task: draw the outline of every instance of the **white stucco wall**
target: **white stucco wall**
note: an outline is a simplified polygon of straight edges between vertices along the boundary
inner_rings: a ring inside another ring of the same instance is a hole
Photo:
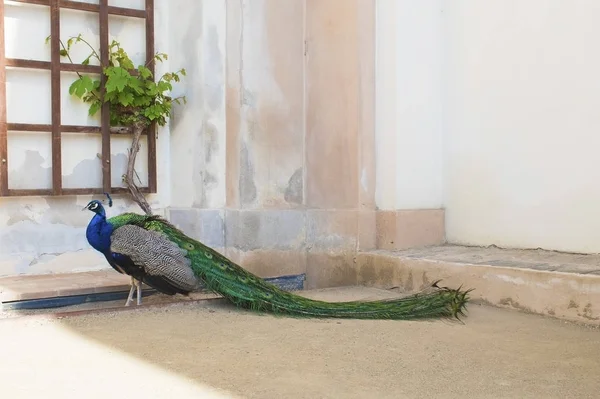
[[[494,243],[500,246],[543,248],[580,252],[600,252],[600,158],[597,153],[600,146],[600,49],[596,43],[600,33],[600,3],[593,0],[561,1],[463,0],[454,2],[445,11],[446,64],[445,129],[446,140],[445,175],[445,196],[448,241],[481,245]]]
[[[94,196],[69,196],[65,197],[32,197],[0,198],[0,275],[29,274],[91,270],[108,267],[103,258],[90,247],[85,238],[85,228],[91,216],[91,212],[81,212],[81,208]],[[9,132],[9,188],[51,188],[51,133]],[[49,46],[44,44],[44,39],[50,34],[49,8],[8,2],[5,6],[6,24],[6,57],[45,60],[50,60]],[[8,69],[7,74],[7,116],[9,122],[50,124],[50,71]],[[101,167],[96,154],[101,152],[100,135],[74,134],[62,134],[62,166],[64,187],[101,187]],[[168,126],[160,129],[157,142],[158,193],[147,197],[156,213],[163,214],[170,201],[170,133]],[[109,39],[119,41],[136,62],[145,59],[144,26],[142,20],[110,16]],[[94,45],[98,43],[98,26],[96,14],[64,10],[61,13],[61,38],[66,41],[67,37],[81,33]],[[76,74],[62,73],[62,124],[98,125],[98,119],[87,117],[87,107],[68,95],[68,88]],[[126,167],[126,151],[130,143],[130,137],[118,137],[112,136],[112,186],[119,186]],[[169,21],[168,0],[156,0],[155,5],[156,51],[170,53],[166,31]],[[114,195],[115,205],[107,211],[110,216],[129,210],[142,212],[137,206]],[[147,184],[147,167],[146,148],[143,142],[136,166],[143,184]],[[118,0],[111,5],[143,9],[144,0]],[[181,67],[170,61],[157,66],[157,74]],[[83,52],[75,54],[75,62],[82,60]]]
[[[416,1],[408,0],[377,0],[376,57],[376,127],[377,173],[376,202],[379,209],[409,209],[440,208],[442,204],[442,104],[441,61],[442,57],[441,36],[441,0]]]
[[[452,243],[528,248],[541,248],[580,252],[600,252],[600,184],[600,165],[597,153],[600,146],[600,80],[597,72],[600,68],[600,52],[595,43],[600,31],[600,4],[596,1],[572,1],[462,0],[453,2],[396,0],[377,0],[377,204],[380,209],[397,209],[443,207],[446,211],[446,237]]]

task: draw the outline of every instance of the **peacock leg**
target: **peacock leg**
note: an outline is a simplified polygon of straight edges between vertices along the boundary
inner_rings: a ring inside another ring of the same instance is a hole
[[[131,286],[130,290],[125,306],[129,306],[133,299],[133,295],[134,291],[136,288],[135,281],[133,277],[131,277]]]
[[[142,283],[141,281],[137,281],[137,305],[141,305],[142,297]]]

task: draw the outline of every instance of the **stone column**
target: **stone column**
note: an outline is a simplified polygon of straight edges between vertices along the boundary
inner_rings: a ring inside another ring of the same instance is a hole
[[[375,181],[374,154],[374,49],[375,0],[306,0],[306,37],[307,45],[306,68],[306,186],[308,263],[307,272],[307,288],[351,284],[356,283],[356,250],[373,248],[375,231],[374,196]]]
[[[247,268],[263,277],[302,273],[306,272],[304,177],[305,170],[304,147],[304,22],[305,0],[228,0],[227,5],[227,188],[226,234],[227,255]]]

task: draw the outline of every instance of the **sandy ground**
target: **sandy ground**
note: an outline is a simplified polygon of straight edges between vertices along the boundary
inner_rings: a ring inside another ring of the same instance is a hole
[[[402,321],[307,320],[254,315],[214,301],[199,303],[183,303],[161,308],[134,309],[130,311],[101,313],[55,319],[38,316],[0,319],[0,391],[5,398],[135,398],[446,398],[598,398],[600,390],[600,330],[547,318],[471,304],[465,324],[443,321],[410,322]],[[389,294],[374,290],[353,288],[344,290],[328,290],[307,295],[332,300],[385,296]]]

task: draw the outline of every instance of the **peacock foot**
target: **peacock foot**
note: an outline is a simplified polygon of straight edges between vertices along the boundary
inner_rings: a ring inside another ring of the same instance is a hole
[[[131,278],[131,286],[128,297],[126,301],[125,306],[130,306],[130,305],[133,300],[133,294],[136,288],[136,281],[132,276]]]

